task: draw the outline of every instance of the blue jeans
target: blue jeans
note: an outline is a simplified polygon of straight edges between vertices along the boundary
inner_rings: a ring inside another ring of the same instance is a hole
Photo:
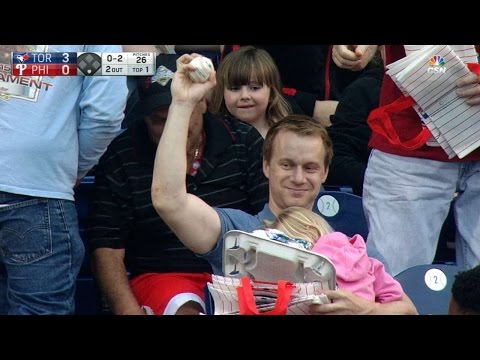
[[[398,156],[374,150],[371,154],[365,176],[363,195],[363,203],[369,229],[367,244],[368,255],[378,259],[384,263],[388,272],[395,275],[412,266],[432,263],[434,258],[441,229],[449,211],[452,202],[457,231],[455,240],[457,265],[462,269],[472,268],[480,262],[480,161],[468,162],[444,162],[425,159]]]
[[[74,202],[65,200],[40,198],[0,192],[0,314],[73,314],[75,309],[74,299],[76,279],[83,260],[85,249],[79,234],[76,209]]]

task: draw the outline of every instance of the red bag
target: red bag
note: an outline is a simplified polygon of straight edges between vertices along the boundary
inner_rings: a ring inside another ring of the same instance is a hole
[[[249,277],[243,277],[241,280],[242,286],[237,288],[238,301],[239,305],[239,310],[241,315],[286,315],[294,286],[291,282],[280,280],[277,284],[277,297],[275,307],[271,310],[261,312],[257,307],[251,281]]]
[[[373,110],[368,117],[367,122],[373,131],[386,137],[390,143],[401,147],[407,150],[414,150],[424,145],[430,138],[431,134],[427,127],[423,127],[419,134],[412,139],[405,141],[401,141],[401,140],[393,126],[390,116],[391,114],[395,114],[410,107],[415,104],[415,102],[412,97],[403,96],[392,103]]]

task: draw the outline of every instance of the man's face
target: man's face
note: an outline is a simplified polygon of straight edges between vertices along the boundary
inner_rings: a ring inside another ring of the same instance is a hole
[[[149,115],[145,117],[145,122],[147,126],[149,135],[152,141],[156,144],[158,144],[163,133],[168,114],[168,107],[162,107],[157,109]]]
[[[158,108],[149,115],[145,117],[145,122],[147,126],[150,138],[155,144],[158,144],[163,133],[165,125],[168,116],[169,106]],[[202,100],[195,108],[191,116],[189,127],[187,144],[187,148],[189,148],[190,142],[197,144],[201,132],[203,127],[203,114],[206,110],[206,102]]]
[[[328,174],[328,169],[325,168],[324,163],[325,152],[323,143],[320,138],[311,136],[301,136],[289,131],[281,131],[274,140],[272,156],[270,163],[263,161],[263,168],[265,176],[269,179],[269,201],[270,207],[274,214],[278,213],[283,209],[292,206],[300,206],[311,210],[315,199],[319,193],[321,185],[325,180]]]

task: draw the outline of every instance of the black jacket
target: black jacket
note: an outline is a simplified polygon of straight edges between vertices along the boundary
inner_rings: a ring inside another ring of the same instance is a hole
[[[355,194],[362,196],[364,175],[370,152],[368,145],[371,134],[371,130],[366,121],[371,110],[378,107],[384,69],[376,67],[366,71],[355,81],[344,90],[335,114],[331,116],[332,127],[327,128],[333,143],[334,155],[325,185],[347,185],[352,187]]]

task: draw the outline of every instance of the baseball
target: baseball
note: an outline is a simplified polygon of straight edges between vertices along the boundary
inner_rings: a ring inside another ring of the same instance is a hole
[[[189,63],[197,68],[196,70],[188,74],[190,78],[193,82],[200,83],[206,82],[214,68],[212,61],[209,58],[201,56],[202,57],[196,57]]]

